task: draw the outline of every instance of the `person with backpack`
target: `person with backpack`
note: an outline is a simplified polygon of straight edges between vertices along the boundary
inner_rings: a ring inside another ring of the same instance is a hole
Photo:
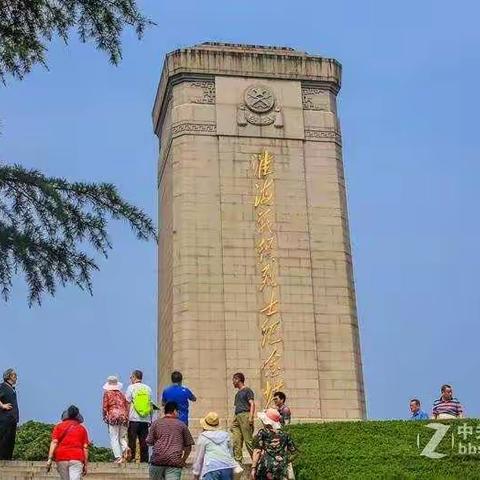
[[[182,384],[183,378],[182,373],[178,371],[174,371],[171,375],[172,384],[166,388],[164,390],[162,394],[162,404],[164,405],[170,401],[177,403],[179,410],[178,418],[188,426],[189,408],[189,401],[196,402],[196,397],[189,388]]]
[[[58,472],[62,480],[80,480],[82,476],[87,475],[88,452],[89,442],[88,433],[85,427],[80,423],[79,419],[80,415],[79,410],[76,406],[72,405],[67,410],[66,418],[56,425],[52,432],[52,439],[49,450],[48,459],[46,467],[48,472],[51,468],[53,460],[55,461]]]
[[[102,411],[103,421],[107,424],[109,433],[112,451],[113,451],[116,463],[122,463],[129,455],[127,439],[127,431],[129,416],[128,404],[122,389],[122,385],[116,376],[109,376],[103,387],[104,392],[103,394]]]
[[[146,440],[148,434],[149,424],[151,424],[153,407],[152,402],[152,391],[150,387],[142,382],[143,378],[143,372],[139,370],[134,370],[130,376],[131,384],[127,389],[125,394],[129,407],[128,444],[131,454],[131,458],[135,460],[136,452],[136,443],[138,438],[140,449],[140,462],[144,463],[148,463],[148,447]]]

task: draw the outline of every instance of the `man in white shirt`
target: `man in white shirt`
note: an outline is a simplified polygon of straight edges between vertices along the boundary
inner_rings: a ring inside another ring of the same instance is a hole
[[[140,461],[148,464],[148,447],[146,443],[146,439],[148,434],[149,425],[152,418],[152,405],[151,400],[152,392],[150,387],[142,382],[143,378],[143,373],[139,370],[134,370],[130,378],[131,382],[126,391],[126,398],[129,405],[129,415],[128,438],[128,442],[131,453],[131,457],[134,461],[136,454],[136,443],[138,438],[140,449]]]

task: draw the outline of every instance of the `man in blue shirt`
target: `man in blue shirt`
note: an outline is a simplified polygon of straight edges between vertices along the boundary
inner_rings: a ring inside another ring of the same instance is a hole
[[[183,377],[180,371],[174,371],[171,376],[172,385],[164,389],[162,396],[162,405],[164,405],[168,402],[175,402],[178,407],[178,419],[185,423],[188,427],[189,400],[195,402],[196,398],[189,388],[183,385],[182,384]]]
[[[429,419],[429,418],[428,414],[421,410],[421,404],[419,400],[417,399],[412,399],[410,402],[410,410],[412,414],[410,418],[412,420],[425,420]]]

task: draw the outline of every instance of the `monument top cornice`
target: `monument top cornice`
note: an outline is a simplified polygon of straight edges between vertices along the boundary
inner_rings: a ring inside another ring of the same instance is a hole
[[[316,55],[312,55],[289,47],[282,47],[213,42],[206,42],[195,46],[174,50],[166,55],[152,113],[154,126],[158,124],[161,114],[162,106],[168,99],[171,86],[178,82],[218,76],[234,76],[283,80],[294,80],[313,85],[324,85],[335,92],[339,91],[341,80],[341,65],[337,60]]]
[[[238,52],[238,51],[247,52],[257,51],[262,54],[271,53],[289,55],[309,55],[305,52],[298,51],[293,48],[282,46],[272,46],[249,44],[230,43],[220,42],[206,42],[196,45],[190,48],[206,50],[218,50]]]

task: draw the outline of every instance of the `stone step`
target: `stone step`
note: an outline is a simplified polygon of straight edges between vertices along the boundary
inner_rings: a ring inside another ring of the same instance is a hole
[[[89,463],[88,479],[95,480],[107,480],[111,479],[126,480],[148,480],[148,465],[128,464],[117,465],[110,463]],[[29,480],[58,479],[59,477],[54,464],[51,472],[47,473],[45,467],[45,462],[36,462],[14,461],[10,462],[0,461],[0,480]]]
[[[106,472],[117,471],[134,473],[137,472],[145,472],[148,468],[148,464],[122,464],[120,465],[112,463],[105,463],[101,462],[99,463],[91,462],[89,465],[89,470],[97,472],[108,471]],[[0,461],[0,465],[1,471],[12,469],[44,470],[45,468],[46,462],[42,461],[36,462],[14,461],[8,462],[4,461]]]
[[[90,463],[87,480],[149,480],[148,464],[124,464],[118,465],[111,463]],[[45,466],[45,462],[7,461],[0,461],[0,480],[37,480],[58,479],[59,477],[53,464],[51,473],[46,473]],[[183,471],[182,479],[192,479],[191,466],[189,466]],[[247,468],[241,480],[248,479]]]

